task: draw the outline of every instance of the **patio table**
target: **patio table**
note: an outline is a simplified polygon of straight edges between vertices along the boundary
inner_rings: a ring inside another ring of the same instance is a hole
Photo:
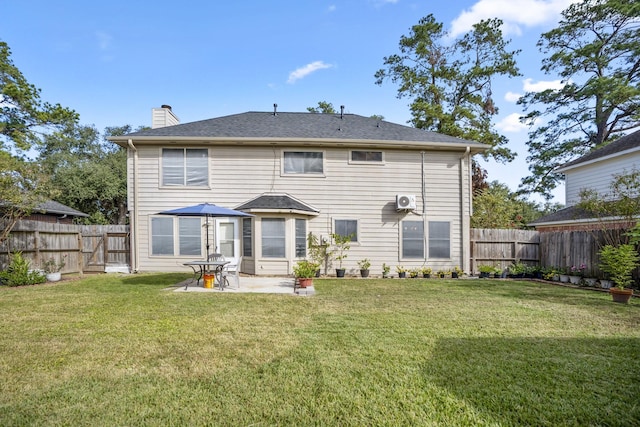
[[[230,261],[218,260],[213,260],[209,261],[203,260],[199,260],[195,261],[191,261],[183,263],[183,265],[191,267],[194,272],[194,281],[199,282],[200,279],[202,279],[206,271],[213,270],[215,276],[219,286],[220,290],[224,289],[221,273],[225,265],[229,264]],[[185,286],[186,291],[190,282],[187,282]]]

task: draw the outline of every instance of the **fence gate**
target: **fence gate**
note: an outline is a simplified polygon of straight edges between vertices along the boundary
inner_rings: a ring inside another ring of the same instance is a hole
[[[128,232],[119,231],[115,229],[111,229],[107,226],[98,227],[92,226],[88,226],[80,232],[82,240],[81,248],[84,272],[104,272],[111,268],[115,268],[128,269],[129,261],[129,236]]]

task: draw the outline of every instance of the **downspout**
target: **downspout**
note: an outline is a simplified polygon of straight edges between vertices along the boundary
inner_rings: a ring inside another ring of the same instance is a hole
[[[467,271],[468,265],[467,266],[468,257],[466,256],[469,250],[468,246],[469,242],[467,242],[467,231],[469,231],[469,222],[468,217],[465,213],[464,169],[465,161],[468,157],[470,152],[470,147],[467,146],[464,154],[460,159],[460,208],[460,217],[461,231],[460,235],[461,243],[460,250],[461,266],[460,266],[463,271]],[[468,195],[467,205],[471,210],[471,191],[469,188]]]
[[[130,150],[133,151],[133,169],[132,173],[133,177],[133,215],[130,219],[132,231],[130,241],[131,248],[130,252],[132,268],[132,272],[138,272],[139,266],[139,249],[137,244],[138,230],[138,196],[139,192],[137,174],[138,176],[138,153],[137,149],[134,145],[132,139],[128,139],[128,145]]]
[[[421,150],[421,186],[422,206],[423,228],[423,245],[424,265],[426,265],[427,259],[427,251],[428,247],[427,236],[427,226],[426,203],[426,194],[425,171],[425,152]]]

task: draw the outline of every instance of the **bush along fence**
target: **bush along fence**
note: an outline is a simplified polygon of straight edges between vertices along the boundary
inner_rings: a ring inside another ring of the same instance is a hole
[[[35,221],[19,221],[15,226],[7,239],[0,244],[0,270],[5,270],[9,264],[11,254],[19,252],[23,258],[29,261],[32,269],[58,269],[62,273],[82,273],[104,272],[110,267],[115,269],[128,270],[130,249],[128,225],[86,225],[60,224]]]

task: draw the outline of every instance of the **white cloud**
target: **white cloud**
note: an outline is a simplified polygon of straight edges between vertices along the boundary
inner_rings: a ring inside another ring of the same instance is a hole
[[[503,33],[520,35],[523,27],[533,27],[548,24],[555,24],[560,17],[560,13],[572,3],[576,3],[576,0],[479,0],[469,9],[463,11],[457,18],[452,21],[450,36],[454,38],[469,31],[473,25],[484,19],[499,18],[504,22]]]
[[[321,69],[325,69],[333,67],[331,64],[327,64],[322,61],[316,61],[311,63],[297,69],[290,73],[288,78],[287,83],[292,83],[307,76],[312,73]]]
[[[566,83],[561,80],[541,81],[534,82],[532,78],[526,78],[523,83],[523,90],[527,92],[541,92],[548,89],[552,89],[556,90],[560,89],[565,86]]]
[[[504,98],[506,101],[515,103],[516,102],[517,102],[522,95],[518,93],[514,93],[514,92],[509,91],[505,94]]]
[[[516,113],[512,113],[504,118],[500,121],[496,123],[496,128],[501,131],[506,132],[511,132],[515,133],[525,131],[528,129],[528,126],[520,122],[520,114]]]

